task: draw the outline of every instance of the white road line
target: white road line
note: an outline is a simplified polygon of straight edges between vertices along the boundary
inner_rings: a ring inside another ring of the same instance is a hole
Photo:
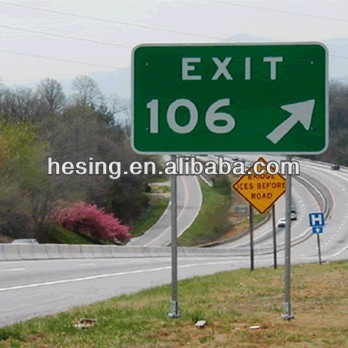
[[[81,266],[91,266],[96,264],[94,263],[82,263],[77,265]]]
[[[24,268],[15,268],[11,269],[2,269],[2,271],[6,272],[10,272],[23,271],[26,269]]]
[[[191,222],[190,222],[181,230],[183,231],[179,233],[178,236],[179,237],[193,224],[197,217],[201,209],[202,204],[203,200],[203,198],[201,188],[198,180],[197,177],[194,177],[196,186],[198,188],[200,204],[199,202],[199,208],[195,214]],[[185,200],[185,202],[188,198],[186,194]]]
[[[185,196],[183,207],[182,207],[180,212],[177,217],[177,222],[179,221],[181,217],[186,211],[188,200],[187,194],[188,188],[187,190],[187,185],[186,181],[182,178],[184,190],[184,198]],[[143,246],[149,246],[164,236],[171,228],[171,226],[168,226],[163,232],[146,244]]]
[[[162,268],[157,268],[145,270],[139,270],[127,272],[122,272],[106,274],[76,278],[53,281],[38,283],[29,284],[4,288],[0,288],[0,292],[4,292],[6,291],[24,289],[29,288],[33,288],[43,286],[55,285],[68,283],[84,281],[88,280],[92,280],[117,276],[147,272],[159,271],[162,270],[168,269],[171,267],[164,267]]]
[[[348,245],[346,246],[342,249],[335,253],[336,254],[331,255],[331,257],[334,257],[338,255],[347,249],[348,249]]]
[[[17,290],[30,288],[34,288],[43,286],[56,285],[83,281],[99,279],[126,275],[155,272],[160,271],[167,270],[171,269],[171,266],[167,266],[163,267],[148,269],[144,269],[125,272],[121,272],[105,274],[76,278],[68,279],[53,281],[37,283],[15,286],[4,288],[0,288],[0,292],[4,292],[13,290]],[[231,263],[231,259],[227,261],[221,261],[202,263],[191,264],[183,265],[179,265],[178,268],[200,267],[205,266],[209,266],[221,264]]]
[[[258,241],[259,239],[272,232],[272,227],[271,227],[264,232],[256,237],[254,237],[254,242]],[[305,185],[299,181],[298,180],[298,184],[302,186],[302,189],[305,189],[310,196],[315,199],[314,197]],[[233,244],[233,247],[237,247],[242,246],[248,243],[249,242],[239,242],[241,243]],[[300,220],[295,221],[297,222],[292,222],[291,225],[292,228],[297,226],[300,222]],[[294,194],[298,196],[298,201],[302,202],[303,201],[301,197],[298,193]],[[304,233],[297,237],[301,237],[305,235],[311,229],[309,228]],[[305,220],[304,217],[303,220]],[[304,210],[303,208],[302,211]]]

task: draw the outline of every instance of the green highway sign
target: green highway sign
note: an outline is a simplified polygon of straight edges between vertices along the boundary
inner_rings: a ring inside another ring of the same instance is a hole
[[[133,50],[132,65],[132,100],[133,106],[132,139],[133,148],[139,153],[222,153],[235,152],[258,153],[311,154],[320,153],[326,150],[328,143],[327,53],[326,47],[319,43],[285,43],[283,44],[242,44],[188,45],[140,45]]]

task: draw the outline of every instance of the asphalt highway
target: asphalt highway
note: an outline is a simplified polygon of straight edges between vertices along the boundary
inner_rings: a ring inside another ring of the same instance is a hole
[[[195,176],[177,176],[177,224],[178,236],[179,236],[190,227],[199,212],[202,201],[202,196],[199,183]],[[165,246],[171,243],[171,207],[170,203],[165,212],[155,225],[153,226],[141,236],[132,239],[129,245],[156,246]]]
[[[9,324],[36,316],[41,316],[66,310],[72,307],[91,303],[123,294],[129,294],[147,288],[170,283],[171,275],[170,257],[155,257],[151,258],[89,259],[25,261],[0,261],[0,326],[5,326]],[[332,197],[332,211],[321,235],[322,258],[324,262],[348,259],[348,171],[344,169],[339,171],[332,171],[329,165],[302,161],[301,166],[304,172],[313,177],[325,187]],[[231,257],[179,257],[179,279],[249,267],[249,261],[247,240],[236,241],[235,248],[245,248],[245,256],[234,255],[233,246],[227,249],[231,251]],[[298,220],[292,225],[292,237],[295,238],[309,230],[307,213],[319,211],[318,202],[302,184],[294,180],[294,198],[298,213]],[[318,262],[317,237],[311,234],[305,241],[292,247],[292,263]],[[273,254],[262,254],[255,252],[255,267],[273,266]],[[266,230],[255,235],[257,248],[269,245],[272,238]],[[278,264],[284,263],[284,251],[278,250]],[[283,231],[279,229],[277,234],[281,245]],[[170,290],[168,296],[168,312],[170,309]],[[163,226],[162,233],[168,226]],[[180,302],[180,285],[179,287],[179,304]],[[182,307],[182,311],[188,310]]]

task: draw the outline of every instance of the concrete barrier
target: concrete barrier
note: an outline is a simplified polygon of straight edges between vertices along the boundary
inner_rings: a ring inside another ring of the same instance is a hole
[[[46,252],[47,255],[49,259],[61,259],[62,257],[62,255],[61,255],[57,244],[45,244]]]
[[[64,244],[58,244],[58,249],[61,256],[61,258],[65,259],[69,259],[73,258],[71,252],[70,245]]]
[[[96,258],[102,258],[102,256],[101,245],[93,245],[92,248],[93,257]]]
[[[0,261],[2,261],[6,260],[3,247],[3,244],[0,244]]]
[[[37,244],[33,244],[29,255],[29,259],[48,259],[48,256],[46,250],[45,245]],[[21,253],[21,249],[20,247],[20,251]],[[23,247],[24,245],[20,246]],[[24,259],[23,255],[22,258]]]
[[[112,256],[111,246],[106,245],[102,245],[101,244],[100,249],[101,258],[111,258]]]
[[[30,245],[0,244],[0,261],[11,260],[56,259],[82,259],[105,258],[154,257],[171,257],[171,247],[145,247],[141,246],[85,245],[52,244]],[[246,248],[229,248],[231,249],[215,248],[178,247],[178,257],[222,257],[227,258],[237,256],[248,256],[250,251]],[[263,248],[255,248],[255,254],[267,254],[272,253],[273,248],[269,247]],[[283,245],[278,245],[278,249],[282,249]]]
[[[7,260],[21,260],[21,257],[19,251],[19,245],[11,244],[3,244],[3,251],[4,259]]]
[[[163,257],[170,257],[171,253],[171,248],[169,247],[170,248],[164,247],[157,247],[157,250],[154,252],[158,255],[156,256]]]
[[[157,253],[158,247],[141,247],[141,255],[145,257],[152,257],[157,256]]]
[[[124,257],[126,254],[127,256],[126,251],[123,246],[112,246],[111,251],[112,257],[116,258],[117,257]]]
[[[81,245],[81,256],[86,259],[94,258],[93,247],[93,245]]]
[[[75,259],[79,259],[84,258],[83,253],[82,255],[81,247],[83,247],[83,245],[77,245],[73,244],[69,246],[70,248],[71,254],[71,258]]]
[[[131,246],[127,247],[121,246],[113,246],[112,245],[111,250],[112,257],[116,258],[129,257],[129,254],[132,253],[133,253],[133,247]]]

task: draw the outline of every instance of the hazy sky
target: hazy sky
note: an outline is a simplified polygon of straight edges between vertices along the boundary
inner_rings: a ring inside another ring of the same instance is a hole
[[[34,79],[38,80],[44,77],[62,78],[86,74],[95,71],[106,71],[130,66],[131,48],[140,43],[187,43],[220,42],[239,34],[265,38],[270,41],[320,41],[336,38],[348,38],[348,1],[280,1],[178,0],[134,0],[92,1],[77,0],[73,1],[53,0],[48,1],[10,0],[0,2],[0,76],[6,85]]]

